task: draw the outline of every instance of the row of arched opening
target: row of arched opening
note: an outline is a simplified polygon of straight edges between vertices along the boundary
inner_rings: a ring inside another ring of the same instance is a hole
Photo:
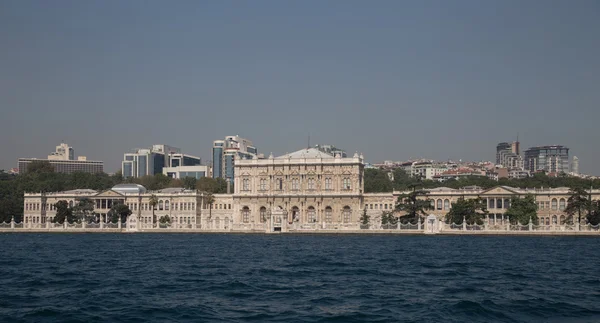
[[[309,206],[306,210],[306,214],[305,221],[308,223],[316,223],[320,221],[316,210],[314,206]],[[288,214],[288,218],[293,222],[303,222],[301,212],[297,206],[293,206],[290,213]],[[343,206],[341,213],[341,218],[344,223],[350,223],[352,219],[352,209],[348,206]],[[333,208],[327,205],[323,210],[323,219],[325,223],[333,223]],[[251,210],[248,206],[244,206],[241,211],[242,223],[251,223]],[[259,210],[259,222],[263,223],[267,221],[269,215],[265,206],[261,206]]]

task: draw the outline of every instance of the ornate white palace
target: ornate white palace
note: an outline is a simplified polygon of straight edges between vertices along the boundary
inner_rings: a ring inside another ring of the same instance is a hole
[[[329,155],[311,147],[278,157],[269,156],[265,159],[235,160],[235,190],[233,194],[215,194],[212,205],[205,203],[206,195],[200,191],[172,188],[149,192],[142,186],[134,184],[121,184],[102,192],[86,189],[49,193],[24,193],[24,221],[15,227],[39,229],[66,228],[104,228],[138,230],[179,229],[183,230],[259,232],[317,230],[361,230],[360,219],[365,208],[370,218],[369,229],[381,229],[381,216],[383,212],[393,212],[397,198],[404,192],[382,193],[364,193],[364,160],[362,155],[357,154],[349,158]],[[436,218],[440,224],[454,202],[461,198],[482,198],[486,201],[490,214],[486,222],[486,228],[497,227],[504,228],[508,222],[504,214],[510,205],[510,197],[531,194],[537,198],[539,225],[548,226],[558,226],[564,223],[566,202],[569,196],[567,188],[522,189],[500,186],[489,189],[482,189],[478,187],[466,187],[461,189],[439,188],[427,190],[433,206],[428,219]],[[54,204],[62,200],[74,205],[84,198],[92,200],[95,206],[94,213],[99,214],[99,221],[59,224],[51,222],[56,213]],[[107,215],[113,203],[125,203],[132,212],[124,225],[109,222]],[[426,223],[409,225],[409,229],[424,230]],[[600,190],[592,190],[591,195],[594,200],[600,199]],[[158,219],[167,215],[171,222],[160,224]],[[157,199],[156,207],[152,207],[152,199]]]

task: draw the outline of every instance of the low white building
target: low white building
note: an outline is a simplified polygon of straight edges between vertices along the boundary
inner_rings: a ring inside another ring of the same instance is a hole
[[[163,174],[169,177],[177,179],[181,179],[187,177],[191,177],[196,179],[200,179],[202,177],[210,177],[209,170],[209,166],[203,165],[196,165],[192,166],[163,167]]]

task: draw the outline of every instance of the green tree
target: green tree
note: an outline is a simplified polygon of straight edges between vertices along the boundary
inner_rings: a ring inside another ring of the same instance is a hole
[[[153,194],[152,194],[149,199],[149,205],[151,206],[152,210],[152,215],[153,223],[156,223],[157,221],[155,214],[156,206],[157,206],[159,201],[157,197]]]
[[[393,191],[393,185],[388,175],[388,172],[383,170],[377,169],[365,169],[364,174],[364,187],[365,193],[391,192]]]
[[[427,198],[429,192],[422,190],[417,190],[413,184],[412,188],[412,192],[406,194],[401,194],[398,198],[398,200],[395,208],[396,210],[404,213],[400,218],[404,222],[414,222],[418,221],[419,217],[426,215],[426,211],[433,209],[431,204],[431,200]]]
[[[171,217],[170,219],[169,215],[164,215],[160,217],[159,221],[161,224],[165,224],[169,225],[171,222]]]
[[[126,204],[120,203],[114,203],[111,207],[111,208],[107,214],[111,222],[116,223],[119,221],[119,217],[120,217],[122,222],[126,221],[128,216],[132,214],[132,212]]]
[[[183,178],[183,187],[186,189],[191,190],[196,189],[196,182],[197,182],[196,178],[192,177],[187,177]]]
[[[569,190],[569,197],[567,201],[567,205],[564,211],[569,215],[568,217],[571,221],[577,215],[577,220],[580,224],[581,222],[582,215],[586,215],[590,213],[591,204],[589,197],[588,199],[589,194],[586,190],[580,187],[576,187]]]
[[[362,225],[368,225],[370,220],[370,216],[367,213],[367,208],[365,207],[361,216],[360,220]]]
[[[528,224],[531,218],[534,224],[538,224],[537,210],[538,208],[533,195],[529,194],[522,198],[516,196],[512,196],[510,206],[505,213],[505,215],[509,216],[510,222],[514,224],[517,223],[524,224]]]
[[[41,160],[34,160],[27,165],[26,170],[27,173],[54,173],[55,169],[53,168],[55,167],[51,165],[49,161]]]
[[[486,203],[480,198],[470,199],[459,198],[456,203],[452,203],[452,206],[450,210],[446,215],[446,221],[449,223],[462,223],[463,219],[469,224],[483,224],[483,219],[488,212],[486,207]]]
[[[588,215],[586,217],[588,222],[592,225],[598,225],[600,222],[600,200],[595,200],[597,201],[592,201],[590,204],[590,211]]]
[[[65,200],[61,200],[54,204],[55,210],[56,208],[56,213],[53,219],[55,224],[56,223],[63,223],[66,219],[66,221],[73,222],[74,221],[72,209],[69,207],[69,203]]]
[[[87,198],[79,199],[72,209],[73,217],[78,221],[85,221],[89,222],[93,217],[94,203],[91,199]]]

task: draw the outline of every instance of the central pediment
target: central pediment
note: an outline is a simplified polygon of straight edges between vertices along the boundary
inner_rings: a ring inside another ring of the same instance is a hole
[[[111,190],[107,190],[99,193],[97,195],[93,196],[97,198],[104,197],[110,198],[119,197],[124,197],[124,195],[115,191]]]
[[[483,196],[488,195],[512,195],[519,194],[515,189],[511,187],[501,186],[497,186],[484,191],[479,194]]]

